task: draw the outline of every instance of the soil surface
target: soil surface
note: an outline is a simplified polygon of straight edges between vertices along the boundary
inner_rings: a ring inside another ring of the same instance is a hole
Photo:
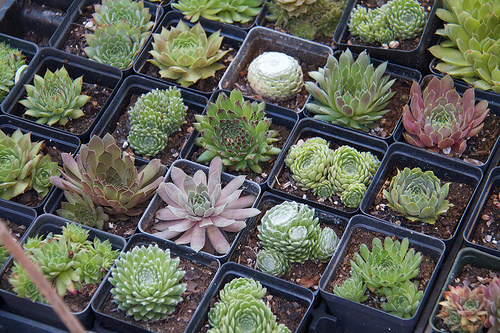
[[[493,249],[500,250],[500,187],[495,186],[491,191],[477,219],[475,230],[472,234],[470,241],[474,243],[488,247]]]
[[[333,275],[334,278],[330,281],[326,289],[326,292],[333,293],[334,286],[341,285],[345,280],[351,276],[351,266],[350,261],[354,259],[354,254],[358,252],[362,244],[366,244],[371,252],[372,246],[372,241],[374,237],[378,237],[383,242],[386,236],[382,234],[359,228],[356,228],[350,238],[346,248]],[[434,272],[437,262],[439,258],[434,258],[427,254],[421,252],[422,256],[422,260],[419,267],[419,274],[410,281],[418,281],[419,283],[418,289],[425,291],[431,277]],[[367,288],[366,295],[369,296],[367,300],[361,303],[380,310],[385,311],[380,307],[383,301],[381,296],[373,293]],[[402,240],[392,235],[391,239],[400,241]],[[410,249],[414,247],[410,242]]]
[[[20,240],[26,231],[28,227],[24,225],[20,224],[19,225],[12,221],[8,219],[2,218],[0,216],[0,223],[4,223],[13,239],[17,242]]]
[[[179,268],[183,269],[186,273],[181,281],[187,284],[186,290],[182,295],[183,301],[178,304],[175,311],[164,319],[155,321],[144,322],[142,321],[136,321],[131,317],[127,317],[125,311],[120,310],[112,300],[112,296],[110,293],[97,311],[106,315],[155,332],[169,332],[174,333],[183,332],[189,323],[193,315],[209,286],[217,270],[214,267],[202,265],[180,257]],[[106,322],[101,322],[104,326]],[[114,328],[111,324],[109,328]]]

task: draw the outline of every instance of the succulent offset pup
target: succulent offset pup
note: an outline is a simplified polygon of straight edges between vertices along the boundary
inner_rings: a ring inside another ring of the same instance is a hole
[[[92,14],[93,19],[98,26],[105,26],[111,24],[118,24],[122,22],[126,22],[132,27],[137,27],[140,33],[146,32],[152,29],[155,23],[151,21],[151,16],[148,8],[145,8],[144,1],[122,0],[102,0],[100,4],[95,4],[94,7],[95,13]]]
[[[20,74],[26,67],[26,61],[25,57],[22,53],[22,51],[10,46],[10,45],[0,41],[0,102],[2,102],[9,92],[14,85],[17,80],[16,79]]]
[[[247,78],[249,83],[253,90],[264,98],[273,101],[282,101],[290,99],[296,96],[303,86],[303,75],[302,70],[297,60],[286,54],[279,52],[265,52],[260,55],[251,62],[248,68]]]
[[[369,296],[365,295],[366,290],[366,286],[363,279],[361,275],[357,273],[353,270],[351,270],[351,276],[342,282],[342,284],[334,286],[334,295],[350,300],[354,302],[360,303],[366,300]]]
[[[188,244],[196,251],[202,250],[207,245],[206,251],[210,251],[210,246],[214,248],[217,252],[223,254],[229,251],[230,245],[222,232],[238,232],[246,226],[245,219],[257,215],[260,211],[255,208],[250,208],[256,199],[255,195],[240,196],[242,191],[241,186],[245,180],[245,176],[234,177],[223,189],[221,184],[222,164],[220,157],[215,157],[211,162],[207,176],[202,170],[198,170],[193,176],[189,176],[180,168],[173,166],[171,170],[171,182],[166,183],[162,182],[158,188],[157,193],[167,203],[167,207],[157,211],[156,216],[159,221],[154,224],[154,228],[159,231],[153,235],[168,239],[174,239],[177,244]]]
[[[397,284],[391,287],[386,287],[382,288],[381,293],[387,298],[387,302],[381,304],[381,307],[386,311],[396,316],[409,319],[414,316],[420,304],[420,302],[423,296],[423,291],[418,289],[418,282],[405,281],[405,282]]]
[[[184,16],[192,22],[196,22],[201,17],[211,20],[218,21],[229,24],[231,24],[235,22],[244,24],[248,22],[258,15],[264,0],[220,0],[216,1],[208,0],[179,0],[172,4],[172,7],[181,11]]]

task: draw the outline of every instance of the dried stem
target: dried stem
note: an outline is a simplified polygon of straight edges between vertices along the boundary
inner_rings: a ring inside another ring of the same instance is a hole
[[[23,268],[29,275],[32,280],[45,298],[49,301],[54,310],[61,320],[72,333],[85,333],[85,329],[78,319],[73,315],[59,296],[51,287],[49,283],[24,252],[21,246],[16,241],[12,239],[8,230],[4,223],[0,223],[0,241],[11,254],[14,258]]]

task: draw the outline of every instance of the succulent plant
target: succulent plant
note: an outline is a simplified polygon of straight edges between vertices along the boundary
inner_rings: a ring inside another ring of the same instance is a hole
[[[330,259],[337,248],[339,241],[338,237],[334,230],[328,227],[324,227],[320,232],[314,243],[311,254],[311,259],[317,261],[326,262]]]
[[[260,163],[269,161],[275,155],[279,154],[281,150],[273,145],[276,140],[277,132],[269,129],[272,122],[270,118],[266,117],[264,102],[255,102],[245,101],[240,90],[235,89],[231,91],[229,98],[223,91],[219,94],[215,103],[209,102],[204,115],[195,115],[196,122],[192,125],[201,133],[194,143],[206,149],[198,158],[197,162],[207,162],[220,155],[223,165],[232,167],[237,171],[249,168],[256,173],[263,172]]]
[[[88,246],[85,250],[79,251],[74,258],[74,265],[75,269],[80,271],[81,282],[84,284],[94,284],[99,283],[110,269],[118,255],[118,251],[112,249],[112,246],[109,240],[102,241],[96,237],[93,242],[92,246]]]
[[[329,171],[332,164],[333,150],[330,149],[328,143],[325,139],[318,137],[313,137],[304,142],[300,141],[291,147],[284,161],[293,174],[293,179],[299,183],[300,187],[304,190],[312,190],[315,195],[323,198],[327,198],[334,194],[334,189],[332,184],[328,178]]]
[[[104,212],[119,219],[124,219],[141,214],[147,202],[155,192],[157,187],[162,181],[162,177],[158,176],[161,165],[159,159],[153,159],[143,168],[139,171],[134,164],[135,160],[134,156],[127,153],[123,153],[113,137],[108,133],[102,138],[93,135],[88,144],[81,146],[80,151],[75,160],[70,154],[65,153],[61,154],[64,170],[61,177],[49,177],[52,183],[63,190],[90,197],[95,204],[102,207]]]
[[[500,34],[498,24],[500,17],[500,6],[498,2],[493,0],[482,1],[478,0],[461,1],[453,0],[444,0],[443,4],[444,8],[438,8],[436,15],[445,22],[444,28],[438,29],[435,33],[444,37],[440,45],[434,45],[428,49],[439,60],[435,68],[439,71],[446,73],[457,79],[461,79],[478,89],[490,90],[499,94],[500,90]]]
[[[483,126],[483,121],[489,113],[488,102],[484,99],[475,105],[474,88],[467,89],[461,98],[455,89],[453,79],[447,74],[441,80],[437,77],[433,77],[422,93],[418,83],[413,82],[410,92],[411,96],[410,106],[404,105],[402,121],[406,130],[403,134],[407,142],[414,146],[423,147],[436,152],[452,150],[458,154],[462,154],[465,150],[467,145],[467,139],[479,133]]]
[[[306,104],[308,110],[315,114],[314,118],[346,127],[367,131],[377,123],[388,110],[384,109],[395,92],[390,92],[391,87],[395,80],[389,80],[389,75],[383,76],[388,62],[380,64],[375,70],[370,61],[370,57],[364,50],[355,61],[351,52],[349,48],[340,55],[339,60],[329,54],[326,67],[317,69],[319,70],[308,73],[317,83],[309,81],[304,84],[306,88],[315,100]]]
[[[108,230],[109,215],[105,213],[102,207],[95,204],[89,196],[83,196],[74,192],[64,191],[64,195],[66,200],[61,203],[61,208],[57,210],[57,214],[61,217],[91,227],[103,230]]]
[[[131,250],[122,254],[111,270],[109,281],[113,286],[110,292],[113,296],[113,300],[121,310],[126,311],[127,316],[133,316],[135,321],[159,320],[175,311],[176,305],[183,300],[181,296],[186,289],[186,284],[180,282],[186,272],[178,267],[180,259],[177,257],[171,258],[169,249],[163,250],[156,245],[136,246]]]
[[[369,9],[358,4],[353,10],[348,25],[350,34],[353,36],[359,36],[361,40],[367,43],[373,44],[377,42],[383,43],[387,43],[395,39],[394,32],[390,29],[388,20],[386,14],[382,8]]]
[[[480,285],[481,291],[484,297],[484,307],[487,312],[487,319],[484,325],[487,328],[489,328],[488,333],[495,333],[500,331],[500,280],[498,277],[494,277],[487,285]]]
[[[359,303],[364,301],[369,297],[365,294],[366,290],[366,286],[364,283],[362,276],[354,271],[352,271],[350,277],[343,281],[341,285],[336,285],[333,290],[334,295],[353,301]]]
[[[10,46],[10,45],[0,41],[0,102],[2,102],[9,92],[14,85],[16,80],[16,75],[18,71],[26,67],[26,61],[25,57],[22,53],[22,51]]]
[[[416,252],[413,248],[409,249],[409,242],[406,237],[401,241],[393,241],[389,236],[385,238],[384,243],[378,238],[374,237],[372,241],[372,250],[370,251],[365,243],[361,245],[359,251],[354,256],[355,260],[351,260],[351,266],[353,271],[362,276],[368,288],[372,291],[382,287],[389,287],[397,283],[401,283],[411,279],[418,275],[420,262],[422,261],[422,256],[420,252]]]
[[[221,290],[219,295],[221,302],[229,304],[233,301],[239,298],[243,298],[247,296],[257,299],[261,299],[266,295],[267,289],[263,287],[259,281],[248,278],[235,278],[226,284],[222,290]]]
[[[30,299],[33,302],[38,302],[48,304],[48,302],[38,289],[34,282],[33,283],[28,274],[22,267],[19,263],[15,261],[12,270],[12,272],[9,278],[9,283],[13,286],[13,290],[18,297]]]
[[[397,284],[391,287],[386,287],[382,288],[381,292],[386,298],[388,300],[380,305],[386,311],[396,316],[408,319],[414,316],[420,304],[420,302],[423,296],[423,291],[418,291],[418,282],[405,281],[405,282]]]
[[[220,50],[223,38],[220,34],[220,31],[212,33],[208,38],[206,33],[199,22],[191,28],[181,20],[176,26],[169,29],[163,27],[160,34],[153,34],[153,50],[148,52],[154,57],[148,61],[159,68],[160,77],[176,80],[176,82],[184,87],[188,87],[200,80],[213,76],[217,70],[224,68],[226,67],[219,62],[229,50],[224,51]]]
[[[361,183],[353,183],[348,185],[348,186],[341,194],[341,200],[343,204],[347,207],[352,208],[358,208],[363,198],[366,193],[367,188],[365,184]]]
[[[99,4],[95,4],[94,7],[95,13],[92,15],[95,22],[99,26],[104,26],[112,24],[116,24],[117,25],[122,22],[126,22],[131,26],[139,28],[139,33],[150,31],[154,24],[151,20],[151,16],[148,9],[144,5],[144,1],[120,0],[104,0]]]
[[[277,276],[282,276],[288,271],[289,267],[289,263],[287,258],[280,250],[274,249],[263,249],[259,251],[256,258],[257,268],[263,272],[270,275]]]
[[[450,183],[446,183],[441,187],[441,181],[430,170],[423,172],[419,167],[411,169],[406,167],[403,171],[398,170],[397,175],[392,178],[388,190],[383,189],[383,195],[388,201],[388,206],[397,212],[402,214],[408,219],[412,221],[420,221],[431,224],[435,223],[438,216],[444,213],[452,206],[446,198],[448,194]]]
[[[89,58],[101,63],[122,69],[126,69],[131,66],[132,62],[136,57],[149,36],[149,32],[142,32],[138,27],[132,26],[126,22],[114,23],[102,26],[98,26],[93,34],[85,34],[86,41],[88,45],[84,50]]]
[[[259,14],[262,5],[264,1],[262,0],[221,0],[217,1],[207,0],[179,0],[171,5],[172,7],[181,11],[184,16],[192,22],[196,22],[201,17],[211,20],[218,21],[229,24],[231,24],[235,22],[245,24]]]
[[[42,124],[52,125],[57,123],[61,125],[65,125],[69,119],[75,119],[85,115],[80,108],[84,106],[91,97],[81,93],[83,80],[83,76],[72,81],[66,69],[63,65],[62,67],[53,72],[47,69],[43,78],[35,73],[34,85],[25,84],[27,94],[27,98],[18,102],[27,108],[24,114],[37,118],[36,122]]]
[[[9,256],[9,252],[8,251],[4,246],[0,245],[0,268],[6,262]]]
[[[251,207],[256,198],[253,194],[240,197],[242,191],[241,187],[245,180],[245,176],[234,177],[223,189],[221,184],[222,162],[218,156],[211,161],[207,176],[202,170],[198,170],[193,176],[189,176],[180,168],[173,166],[170,172],[171,182],[160,184],[157,191],[160,197],[167,203],[167,207],[157,211],[156,216],[159,221],[153,227],[159,231],[154,235],[167,239],[172,239],[180,235],[175,241],[179,244],[189,244],[196,252],[205,247],[207,236],[210,245],[219,253],[228,253],[230,245],[222,232],[236,232],[245,227],[245,219],[256,215],[261,211]]]
[[[390,29],[393,31],[395,37],[399,39],[411,39],[416,37],[421,34],[425,25],[427,18],[425,11],[418,1],[414,0],[390,0],[383,6],[387,7],[384,9],[386,14]]]
[[[170,87],[164,90],[155,89],[147,93],[140,96],[132,108],[128,111],[131,128],[127,140],[136,153],[148,156],[153,156],[157,154],[167,146],[168,142],[168,137],[178,130],[185,120],[186,114],[186,107],[183,102],[180,89],[176,87]]]
[[[57,162],[53,162],[48,154],[41,157],[36,166],[32,171],[32,177],[31,175],[33,189],[36,190],[40,197],[45,197],[48,193],[52,185],[49,178],[52,176],[60,176],[59,168]]]
[[[439,303],[441,307],[436,317],[443,319],[444,324],[448,327],[450,331],[457,332],[480,332],[485,323],[488,319],[488,314],[484,307],[484,297],[481,291],[481,288],[476,288],[471,291],[468,286],[449,286],[449,291],[445,291],[443,294],[444,300]]]
[[[281,101],[290,99],[296,96],[303,86],[303,75],[301,67],[296,59],[282,52],[264,52],[251,61],[248,70],[247,78],[252,89],[263,97],[272,101]]]

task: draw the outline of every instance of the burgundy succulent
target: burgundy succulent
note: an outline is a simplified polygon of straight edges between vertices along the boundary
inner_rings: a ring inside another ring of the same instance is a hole
[[[493,333],[500,332],[500,278],[494,278],[487,286],[485,285],[481,286],[484,297],[484,306],[488,314],[487,320],[484,327],[489,328],[487,333]]]

